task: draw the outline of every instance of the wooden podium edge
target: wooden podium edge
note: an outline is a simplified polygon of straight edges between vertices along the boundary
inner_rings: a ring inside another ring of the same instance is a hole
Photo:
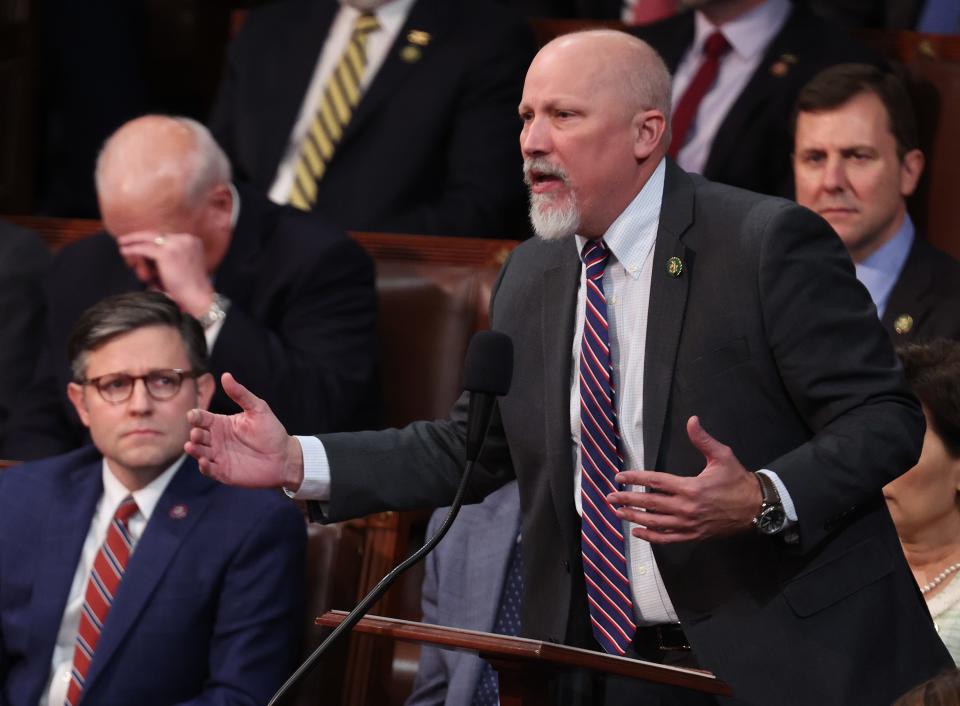
[[[478,631],[447,627],[373,615],[368,615],[359,621],[353,629],[358,632],[399,640],[425,643],[444,648],[475,651],[485,658],[522,661],[546,668],[580,668],[677,686],[723,696],[733,696],[731,687],[708,671],[676,667],[605,654],[584,649],[524,638],[510,637]],[[315,619],[316,625],[334,627],[340,624],[348,614],[344,611],[332,610]]]

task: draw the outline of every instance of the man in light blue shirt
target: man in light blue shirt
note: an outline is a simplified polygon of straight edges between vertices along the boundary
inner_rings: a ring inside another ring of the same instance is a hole
[[[822,215],[837,232],[854,261],[857,277],[868,290],[883,324],[896,341],[960,337],[960,263],[930,245],[916,232],[905,201],[916,189],[924,165],[910,99],[899,78],[864,64],[843,64],[825,70],[805,86],[798,99],[793,160],[798,202]]]

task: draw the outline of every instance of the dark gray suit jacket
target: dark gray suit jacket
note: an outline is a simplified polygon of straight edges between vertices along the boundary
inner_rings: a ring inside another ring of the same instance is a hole
[[[448,533],[426,560],[421,603],[425,623],[489,632],[494,630],[508,564],[517,536],[520,508],[517,486],[514,481],[488,495],[482,503],[464,506]],[[405,706],[467,706],[471,704],[485,662],[477,654],[423,645],[414,688]],[[427,529],[427,537],[432,536],[445,518],[449,508],[440,508],[432,516]]]
[[[824,221],[796,204],[711,183],[668,164],[656,246],[647,328],[643,398],[646,466],[687,477],[699,473],[705,462],[686,437],[685,420],[697,413],[708,431],[728,445],[748,469],[768,468],[779,474],[797,507],[801,539],[796,546],[749,532],[729,538],[654,548],[661,574],[700,663],[732,684],[740,703],[794,705],[888,704],[906,690],[953,663],[936,634],[905,560],[880,488],[915,463],[921,443],[924,418],[906,386],[886,335],[839,239]],[[478,495],[516,475],[520,487],[524,542],[524,634],[538,639],[591,644],[580,555],[580,522],[574,506],[574,474],[568,414],[579,259],[572,243],[535,240],[518,247],[505,266],[492,301],[492,326],[512,336],[515,348],[513,388],[499,403],[499,415],[471,491]],[[466,406],[461,400],[450,421],[414,424],[402,430],[322,437],[332,468],[330,516],[335,520],[388,507],[406,508],[448,502],[460,474]],[[680,277],[669,277],[666,261],[676,255],[687,265]]]

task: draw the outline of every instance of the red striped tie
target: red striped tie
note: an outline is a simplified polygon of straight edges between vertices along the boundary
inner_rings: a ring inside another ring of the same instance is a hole
[[[128,495],[120,504],[107,531],[106,538],[94,561],[84,598],[73,659],[71,678],[64,706],[75,706],[79,702],[84,685],[101,632],[132,550],[132,542],[127,526],[129,519],[138,509],[134,499]]]
[[[621,522],[606,499],[606,494],[619,489],[613,477],[623,466],[616,410],[615,391],[612,377],[606,302],[603,289],[603,275],[610,253],[604,241],[586,242],[581,255],[586,269],[586,306],[580,356],[581,456],[581,485],[582,519],[581,548],[590,614],[594,636],[607,653],[622,655],[633,639],[636,627],[625,557],[625,543]]]

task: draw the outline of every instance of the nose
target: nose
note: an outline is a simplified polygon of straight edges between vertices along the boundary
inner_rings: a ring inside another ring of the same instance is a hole
[[[824,190],[831,193],[838,193],[844,191],[847,187],[847,183],[844,160],[838,155],[832,155],[827,158],[823,172],[823,180],[822,185]]]
[[[524,157],[535,157],[547,154],[552,150],[552,143],[550,137],[549,126],[545,120],[537,117],[532,117],[524,121],[520,136],[520,143],[521,151]]]
[[[137,379],[133,381],[133,387],[131,391],[131,395],[127,402],[128,410],[131,414],[143,415],[151,413],[154,405],[154,400],[149,394],[146,387],[146,381],[142,379]]]

